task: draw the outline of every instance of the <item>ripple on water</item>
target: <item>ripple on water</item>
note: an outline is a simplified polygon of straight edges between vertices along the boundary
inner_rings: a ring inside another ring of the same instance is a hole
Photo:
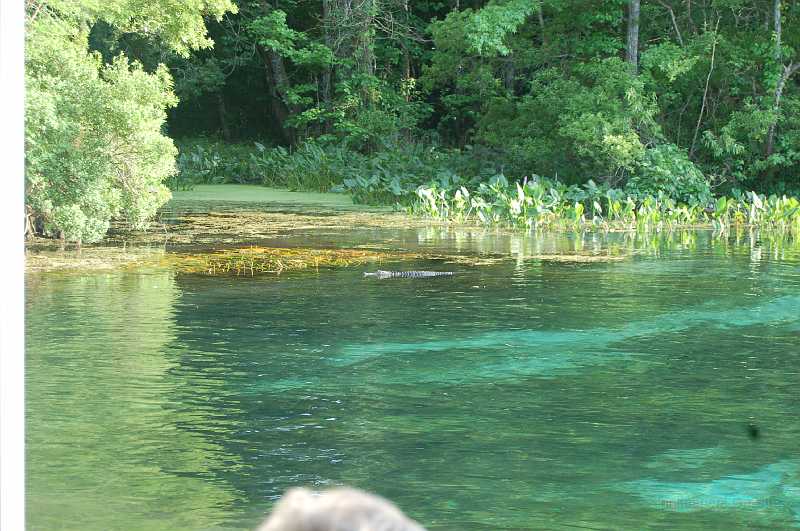
[[[358,270],[333,270],[259,278],[211,278],[136,271],[81,275],[38,275],[28,279],[27,430],[30,528],[55,529],[72,520],[83,529],[252,529],[282,490],[297,484],[320,486],[346,483],[384,494],[430,528],[467,530],[590,527],[614,529],[661,528],[729,529],[750,526],[773,528],[798,525],[798,369],[800,362],[800,259],[788,244],[778,251],[774,244],[714,240],[707,232],[683,239],[644,241],[625,237],[519,238],[406,231],[359,231],[358,242],[393,241],[409,248],[427,247],[463,253],[504,253],[514,258],[480,266],[457,265],[464,274],[442,281],[366,282]],[[531,255],[611,249],[631,257],[622,262],[571,264],[528,259]],[[744,428],[751,421],[761,426],[761,438],[751,441]],[[397,268],[444,268],[443,263],[422,261]]]

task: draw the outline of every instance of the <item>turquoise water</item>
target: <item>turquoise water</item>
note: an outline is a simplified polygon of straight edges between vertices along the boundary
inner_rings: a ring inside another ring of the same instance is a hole
[[[361,278],[362,268],[295,273],[276,277],[210,277],[179,275],[166,269],[77,274],[36,274],[28,278],[28,516],[31,529],[252,529],[287,487],[349,484],[385,495],[431,530],[792,528],[800,525],[800,244],[754,238],[716,238],[707,232],[637,239],[622,235],[526,237],[446,231],[366,230],[293,237],[330,245],[344,241],[490,257],[495,261],[482,265],[428,261],[381,264],[381,268],[456,270],[454,278],[377,280]],[[607,263],[557,263],[529,257],[576,248],[614,251],[629,258]],[[748,424],[759,426],[758,438],[749,436]]]

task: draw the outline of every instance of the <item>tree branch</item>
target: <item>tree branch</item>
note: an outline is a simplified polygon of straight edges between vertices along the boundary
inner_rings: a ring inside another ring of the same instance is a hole
[[[674,11],[671,6],[662,0],[658,0],[661,5],[668,10],[672,21],[673,27],[675,31],[678,41],[681,47],[685,45],[680,31],[677,22]]]
[[[777,124],[777,113],[780,109],[780,102],[782,97],[782,93],[789,78],[800,69],[800,62],[785,66],[775,91],[773,110],[776,112],[776,117],[769,127],[766,150],[766,156],[769,157],[774,151],[774,142]]]
[[[689,153],[689,159],[693,156],[696,144],[696,140],[698,135],[706,105],[708,91],[710,80],[715,64],[715,53],[717,41],[717,32],[721,18],[718,18],[714,32],[714,39],[713,41],[710,66],[706,81],[701,107],[693,137]]]

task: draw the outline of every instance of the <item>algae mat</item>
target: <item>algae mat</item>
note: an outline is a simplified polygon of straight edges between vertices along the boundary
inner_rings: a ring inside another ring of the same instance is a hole
[[[196,185],[192,190],[184,191],[174,191],[172,200],[177,202],[188,201],[223,201],[269,203],[336,206],[341,207],[353,207],[354,205],[350,196],[346,194],[335,193],[299,192],[283,189],[251,185],[223,184],[225,185]],[[365,209],[369,207],[359,207]]]
[[[594,243],[550,247],[543,238],[533,246],[526,245],[514,231],[466,226],[407,215],[387,209],[352,204],[347,195],[297,192],[244,185],[206,185],[187,192],[177,192],[148,231],[133,231],[122,223],[115,224],[104,241],[97,245],[59,249],[58,242],[41,238],[28,242],[28,272],[109,270],[119,268],[169,265],[179,272],[214,274],[255,274],[324,267],[341,267],[393,260],[423,259],[468,266],[486,265],[511,258],[580,263],[624,260],[628,253],[608,248],[599,251]],[[466,242],[457,253],[442,249],[441,242]]]

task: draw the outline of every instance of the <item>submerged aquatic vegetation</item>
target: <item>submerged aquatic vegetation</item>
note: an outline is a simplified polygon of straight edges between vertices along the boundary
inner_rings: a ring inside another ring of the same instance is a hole
[[[317,233],[324,231],[337,231],[368,228],[411,228],[425,226],[425,221],[420,219],[414,220],[395,214],[384,215],[364,212],[344,212],[334,215],[306,213],[244,211],[235,213],[229,212],[193,213],[180,215],[175,219],[176,223],[168,227],[168,240],[173,243],[186,244],[208,244],[212,245],[246,243],[268,238],[284,237],[306,231]],[[163,239],[163,235],[153,233],[153,237]]]
[[[731,474],[709,480],[705,479],[698,481],[663,481],[647,478],[624,483],[616,488],[636,495],[647,504],[679,512],[688,512],[712,509],[719,509],[753,506],[783,514],[793,519],[795,524],[800,524],[800,463],[795,460],[784,460],[768,464],[749,473]]]
[[[244,275],[251,275],[267,273],[278,273],[291,270],[316,269],[323,267],[347,267],[378,262],[390,258],[398,259],[405,256],[401,254],[359,249],[328,249],[255,247],[229,249],[213,252],[190,254],[170,254],[164,259],[179,272],[186,273],[217,275],[225,274]]]
[[[26,273],[33,273],[51,271],[95,271],[110,270],[128,267],[143,267],[157,264],[164,255],[164,248],[142,247],[129,248],[125,247],[92,247],[88,246],[80,249],[58,250],[35,247],[29,249],[26,255]]]
[[[376,343],[369,339],[342,346],[337,352],[331,354],[330,363],[334,366],[350,366],[383,357],[405,356],[427,356],[436,353],[448,353],[469,349],[481,352],[480,371],[473,360],[461,367],[450,365],[433,375],[420,376],[427,382],[477,381],[486,378],[508,378],[522,376],[552,374],[588,365],[609,363],[636,356],[624,345],[636,339],[655,335],[681,332],[700,325],[708,330],[727,330],[763,324],[790,327],[798,322],[797,309],[800,297],[793,295],[785,295],[747,307],[722,309],[714,303],[674,311],[664,312],[628,322],[615,328],[577,329],[557,329],[537,328],[508,330],[498,329],[433,340],[422,337]],[[493,357],[491,353],[507,351],[510,347],[518,351],[520,355],[509,357]],[[381,383],[393,383],[403,376],[393,372]]]

